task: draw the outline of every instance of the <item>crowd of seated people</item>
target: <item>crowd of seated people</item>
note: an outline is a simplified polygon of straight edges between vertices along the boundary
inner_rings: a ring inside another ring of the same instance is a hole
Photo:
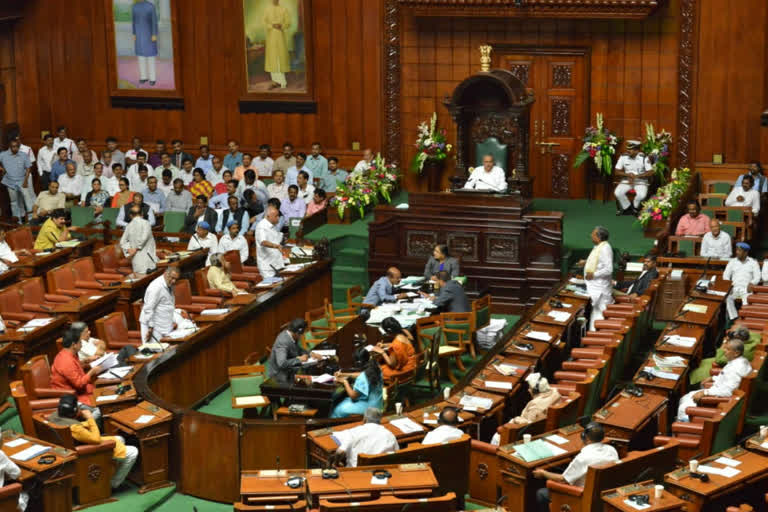
[[[118,227],[124,227],[130,219],[126,210],[132,203],[142,206],[142,215],[154,225],[153,216],[167,212],[183,212],[191,214],[198,201],[218,212],[228,209],[252,212],[256,204],[257,214],[265,210],[270,199],[280,201],[279,210],[289,217],[302,217],[314,214],[327,207],[327,194],[335,192],[337,186],[346,180],[348,173],[338,167],[338,159],[334,157],[325,158],[320,143],[314,142],[310,154],[296,153],[292,144],[286,141],[279,157],[272,160],[270,145],[262,144],[258,156],[240,152],[238,142],[233,140],[228,143],[228,153],[222,157],[211,153],[209,145],[200,145],[198,157],[187,152],[181,140],[174,140],[170,150],[162,139],[155,142],[153,150],[146,148],[139,137],[133,137],[130,150],[123,152],[113,136],[105,140],[105,150],[98,154],[88,147],[88,142],[82,137],[73,142],[64,126],[57,128],[56,135],[46,134],[37,153],[30,147],[21,145],[17,136],[6,152],[0,153],[0,166],[8,177],[3,182],[9,190],[12,213],[21,222],[43,223],[54,210],[76,206],[90,207],[98,217],[105,208],[121,208]],[[227,222],[211,218],[210,213],[206,221],[219,233],[225,230]],[[35,194],[30,175],[34,163],[39,177],[40,194]],[[240,219],[243,233],[255,225],[249,214],[250,226]],[[229,197],[237,198],[237,205],[230,205]],[[195,230],[187,224],[184,229],[191,234]],[[251,189],[255,194],[245,194]]]

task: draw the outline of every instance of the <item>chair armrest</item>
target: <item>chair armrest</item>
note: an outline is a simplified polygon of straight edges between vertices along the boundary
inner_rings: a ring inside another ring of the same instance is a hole
[[[221,304],[222,300],[218,298],[207,296],[209,297],[203,296],[192,296],[191,298],[193,303],[215,304],[216,305]]]
[[[69,390],[64,390],[52,388],[35,388],[34,393],[37,397],[44,398],[59,397],[69,395],[71,395],[73,392]]]
[[[573,348],[571,352],[571,357],[575,359],[589,359],[594,360],[599,359],[603,359],[605,356],[602,349],[586,348]]]
[[[704,406],[716,408],[720,403],[726,403],[732,400],[732,397],[705,396],[703,396],[698,403],[699,406],[704,407]]]
[[[602,363],[598,361],[592,360],[580,360],[578,361],[564,361],[562,364],[562,369],[566,371],[575,371],[579,372],[582,371],[586,372],[586,370],[591,369],[598,368]]]
[[[222,297],[224,296],[222,292],[220,290],[212,288],[206,288],[204,291],[205,294],[209,296],[216,297]]]
[[[674,440],[679,442],[680,447],[691,448],[697,448],[700,443],[700,439],[688,438],[684,437],[658,436],[654,436],[653,443],[655,447],[663,446]]]
[[[75,450],[78,454],[80,456],[108,451],[113,451],[116,444],[114,440],[105,440],[98,444],[93,444],[79,445],[75,447]]]
[[[133,330],[129,330],[128,333],[128,338],[131,339],[141,339],[141,332],[139,331]]]
[[[685,412],[690,416],[694,416],[702,418],[712,418],[718,416],[720,411],[716,408],[705,407],[699,406],[694,407],[688,407]]]
[[[546,485],[547,488],[553,491],[577,497],[583,496],[584,488],[575,486],[568,484],[562,483],[551,480],[547,480]]]
[[[100,290],[104,289],[106,284],[101,284],[95,281],[86,281],[76,280],[74,284],[77,288],[81,288],[87,290]]]
[[[471,449],[486,453],[493,455],[497,454],[498,447],[489,443],[482,442],[477,440],[471,440]]]
[[[45,301],[54,302],[64,303],[69,302],[72,298],[65,295],[53,294],[49,294],[45,293],[44,296]]]
[[[76,298],[86,294],[86,293],[90,293],[84,290],[67,289],[63,289],[61,288],[56,290],[56,294],[68,295],[68,296]]]
[[[610,347],[615,345],[617,341],[606,338],[604,339],[582,339],[581,341],[582,345],[589,347]]]
[[[674,433],[680,433],[700,435],[703,433],[704,428],[703,424],[684,422],[673,422],[670,430]]]
[[[563,381],[561,380],[570,381],[574,381],[579,382],[583,381],[587,379],[587,372],[565,371],[554,371],[554,376],[557,381]]]
[[[26,312],[28,313],[5,312],[1,312],[4,319],[15,320],[25,322],[31,320],[35,317],[35,313]]]
[[[38,304],[22,303],[21,308],[26,312],[31,312],[48,314],[52,314],[51,308],[47,306]]]
[[[93,276],[95,280],[111,282],[116,281],[122,281],[126,277],[119,273],[104,273],[96,272]]]

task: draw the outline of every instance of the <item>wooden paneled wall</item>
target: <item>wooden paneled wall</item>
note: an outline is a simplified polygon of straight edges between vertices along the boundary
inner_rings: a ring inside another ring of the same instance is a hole
[[[479,46],[483,43],[542,47],[591,48],[589,110],[592,123],[596,112],[604,113],[606,125],[624,137],[640,137],[647,122],[670,131],[676,130],[678,47],[677,30],[678,0],[670,0],[667,5],[645,21],[619,21],[511,19],[405,18],[402,42],[402,121],[406,163],[412,157],[417,125],[437,110],[441,125],[449,129],[449,139],[455,140],[455,128],[442,101],[463,79],[480,70]],[[426,180],[418,181],[411,175],[407,185],[412,188],[426,188]],[[444,173],[445,181],[453,173],[451,168]]]
[[[101,144],[106,135],[113,135],[126,142],[135,134],[148,141],[180,137],[193,149],[202,136],[208,136],[211,146],[223,148],[229,138],[239,139],[243,148],[252,149],[265,142],[275,147],[290,139],[297,147],[307,149],[315,138],[325,146],[327,154],[347,153],[348,159],[355,158],[350,152],[353,140],[375,148],[381,146],[382,128],[382,11],[382,2],[369,0],[313,0],[317,114],[240,114],[238,108],[242,82],[240,0],[178,0],[181,60],[185,105],[184,111],[112,109],[108,95],[106,66],[105,5],[104,0],[73,0],[67,1],[29,0],[22,20],[15,24],[14,46],[8,45],[7,32],[0,34],[0,66],[7,65],[6,51],[9,46],[15,50],[15,70],[0,69],[0,75],[15,72],[16,94],[9,94],[4,110],[8,119],[18,120],[28,142],[37,147],[40,132],[60,124],[68,125],[71,136],[82,136]]]
[[[768,104],[768,3],[764,0],[741,0],[737,2],[723,2],[719,0],[703,0],[699,3],[698,44],[696,62],[696,92],[694,100],[694,155],[697,162],[712,162],[712,154],[723,154],[726,162],[732,164],[759,160],[768,164],[768,127],[760,127],[760,114]]]

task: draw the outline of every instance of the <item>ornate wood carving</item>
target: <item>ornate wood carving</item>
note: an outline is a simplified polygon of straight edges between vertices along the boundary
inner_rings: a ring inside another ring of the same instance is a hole
[[[446,238],[446,243],[450,252],[454,257],[458,257],[463,262],[475,262],[479,261],[478,248],[478,241],[476,233],[457,233],[449,233]]]
[[[693,74],[695,35],[696,0],[680,0],[680,7],[681,11],[679,35],[678,80],[678,112],[677,163],[678,167],[690,167],[690,152],[692,115]]]
[[[557,65],[553,65],[552,70],[552,87],[557,88],[572,88],[572,66],[565,64],[559,64]]]
[[[402,4],[413,8],[415,15],[423,17],[436,16],[481,16],[502,17],[519,16],[545,18],[581,18],[644,19],[654,12],[665,0],[397,0]],[[446,9],[435,9],[441,7]]]
[[[486,261],[493,262],[517,262],[519,259],[519,238],[515,237],[496,236],[490,235],[486,237]]]
[[[409,230],[406,234],[406,239],[407,255],[413,257],[419,257],[428,258],[432,253],[434,247],[438,242],[437,233],[432,231],[427,231]]]
[[[526,63],[514,63],[509,66],[509,70],[512,72],[515,77],[519,79],[524,86],[528,86],[528,82],[530,69],[530,64]]]
[[[571,133],[571,100],[568,98],[563,98],[557,97],[551,99],[551,132],[553,136],[569,136]]]
[[[484,463],[481,463],[477,465],[476,471],[480,479],[480,480],[484,480],[488,477],[489,471],[488,465]]]
[[[485,141],[488,137],[496,137],[501,143],[512,145],[515,143],[518,130],[513,118],[506,116],[499,115],[494,112],[483,118],[478,117],[474,120],[471,130],[471,138],[474,143]]]
[[[569,180],[570,176],[569,171],[569,154],[556,154],[552,156],[552,188],[553,192],[556,197],[569,197]]]
[[[401,154],[400,119],[400,6],[400,0],[386,0],[384,10],[385,39],[384,43],[385,59],[385,79],[384,90],[385,98],[384,102],[385,110],[385,154],[388,162],[398,166]]]

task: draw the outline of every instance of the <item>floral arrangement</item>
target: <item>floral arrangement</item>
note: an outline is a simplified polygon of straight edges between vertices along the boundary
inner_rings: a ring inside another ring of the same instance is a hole
[[[412,161],[411,166],[411,171],[422,174],[424,165],[427,160],[441,161],[445,160],[452,149],[452,145],[446,142],[446,129],[437,130],[437,114],[433,113],[429,123],[423,122],[418,126],[418,138],[416,144],[417,152]]]
[[[670,152],[670,146],[672,141],[672,137],[670,133],[664,130],[656,133],[652,124],[646,123],[646,134],[641,147],[642,151],[652,164],[661,184],[666,183],[666,175],[669,169],[668,163]]]
[[[685,193],[691,181],[691,171],[687,168],[677,169],[672,171],[670,181],[665,185],[659,188],[654,196],[644,202],[638,218],[640,224],[645,226],[652,220],[659,221],[669,218],[670,214],[678,207],[681,198]]]
[[[399,175],[398,169],[394,165],[386,163],[379,153],[372,162],[368,171],[356,174],[351,174],[344,183],[338,186],[334,196],[328,204],[332,207],[337,207],[338,216],[342,219],[347,208],[357,208],[362,219],[365,214],[365,207],[369,205],[378,205],[380,198],[387,203],[391,203],[391,193],[395,188]]]
[[[582,150],[575,156],[573,167],[578,167],[588,159],[592,157],[599,172],[606,175],[612,174],[613,166],[612,159],[620,140],[614,133],[604,127],[602,113],[596,113],[596,127],[588,127],[584,136]]]

